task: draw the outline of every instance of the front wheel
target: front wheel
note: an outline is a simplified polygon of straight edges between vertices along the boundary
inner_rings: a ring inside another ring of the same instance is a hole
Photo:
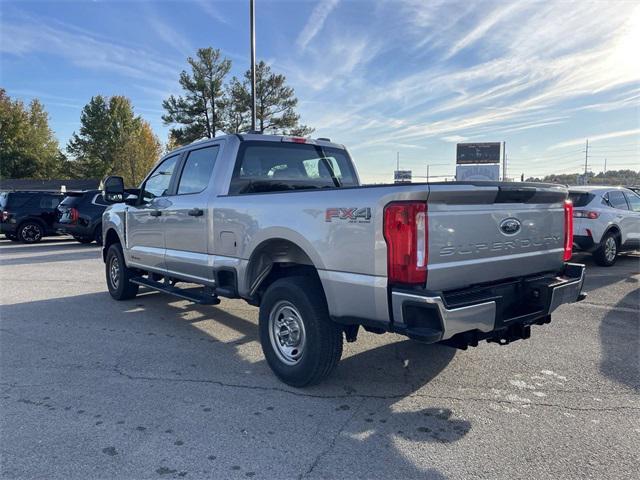
[[[138,293],[139,285],[135,284],[130,281],[134,275],[132,270],[126,266],[121,246],[118,242],[110,246],[106,256],[106,280],[109,292],[112,297],[117,300],[127,300],[135,297]]]
[[[594,253],[594,259],[596,263],[602,266],[611,266],[615,264],[619,248],[617,235],[612,232],[607,232],[602,239],[600,246]]]
[[[316,279],[300,276],[283,278],[276,281],[267,289],[260,305],[259,320],[260,340],[266,360],[272,370],[284,383],[296,387],[310,386],[323,380],[334,370],[341,356],[343,344],[342,329],[330,319],[320,283]]]

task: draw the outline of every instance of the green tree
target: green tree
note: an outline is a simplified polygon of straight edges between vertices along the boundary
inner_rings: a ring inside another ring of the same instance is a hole
[[[130,100],[122,96],[115,96],[108,98],[99,95],[92,98],[88,104],[83,108],[79,133],[74,132],[67,147],[68,153],[74,157],[77,175],[86,178],[101,178],[110,174],[118,174],[123,176],[127,185],[137,185],[141,179],[158,157],[161,150],[159,139],[153,134],[150,125],[140,117],[135,115]]]
[[[138,186],[151,169],[160,156],[162,152],[160,141],[154,133],[149,123],[140,119],[139,127],[128,136],[124,141],[121,149],[117,152],[114,169],[114,173],[123,176],[125,183],[129,186]]]
[[[196,58],[188,57],[188,62],[191,68],[190,74],[185,71],[181,72],[179,82],[185,94],[177,97],[173,95],[163,101],[163,107],[167,113],[161,117],[166,125],[178,124],[183,126],[171,130],[171,134],[179,144],[185,144],[203,138],[213,138],[223,126],[223,119],[220,111],[224,106],[223,90],[224,80],[231,67],[231,61],[221,56],[220,50],[209,47],[197,50]]]
[[[50,178],[66,176],[61,159],[57,141],[52,131],[49,127],[49,119],[43,105],[36,99],[32,100],[27,109],[20,100],[12,101],[4,89],[0,89],[0,178]]]
[[[279,74],[273,73],[270,66],[261,60],[256,66],[256,130],[262,133],[280,134],[302,136],[308,136],[315,130],[300,123],[300,115],[295,111],[298,101],[294,89],[286,84],[286,76]],[[225,117],[227,121],[225,125],[228,132],[235,133],[246,131],[250,128],[251,112],[251,71],[247,70],[241,83],[235,76],[227,88]]]

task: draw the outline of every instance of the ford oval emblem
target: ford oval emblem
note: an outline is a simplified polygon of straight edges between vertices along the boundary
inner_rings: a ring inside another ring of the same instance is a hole
[[[508,235],[514,235],[519,232],[521,227],[521,223],[518,219],[514,218],[508,218],[503,220],[500,224],[500,229],[503,234]]]

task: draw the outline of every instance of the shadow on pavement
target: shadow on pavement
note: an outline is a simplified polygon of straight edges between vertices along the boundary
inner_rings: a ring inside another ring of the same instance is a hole
[[[10,266],[25,265],[31,265],[45,263],[50,263],[65,262],[77,260],[101,259],[101,254],[99,249],[91,248],[87,249],[85,245],[85,248],[80,248],[75,251],[67,253],[58,253],[52,252],[56,255],[45,255],[9,258],[4,258],[0,257],[0,265]]]
[[[337,463],[342,478],[367,477],[438,479],[445,478],[438,470],[414,463],[398,446],[398,442],[422,445],[426,443],[444,444],[458,441],[470,431],[471,423],[424,395],[417,403],[424,408],[413,410],[411,397],[438,375],[454,357],[455,350],[440,345],[426,345],[404,340],[355,353],[342,360],[333,376],[323,384],[309,389],[294,389],[279,382],[270,372],[257,346],[251,346],[257,359],[248,362],[244,345],[257,341],[257,326],[254,322],[215,307],[206,307],[178,302],[167,295],[143,292],[141,296],[126,302],[114,302],[106,292],[1,306],[3,363],[29,357],[25,351],[10,353],[17,348],[13,341],[32,342],[31,347],[58,349],[63,364],[92,364],[99,358],[132,376],[141,375],[162,377],[163,381],[157,383],[155,394],[158,398],[172,398],[181,382],[218,385],[229,389],[240,388],[237,394],[248,398],[255,397],[255,407],[261,406],[264,393],[286,396],[283,403],[292,402],[297,410],[305,402],[310,406],[321,403],[323,411],[331,410],[331,417],[298,418],[295,423],[311,422],[314,428],[331,432],[327,425],[335,424],[328,448],[326,435],[313,444],[319,455],[300,476],[320,477],[335,476]],[[274,458],[297,449],[284,431],[277,449],[269,452],[256,452],[255,464],[277,461],[283,464],[282,476],[299,475],[286,469],[287,458]],[[86,394],[87,382],[75,382],[73,369],[57,373],[65,383],[65,394],[80,398]],[[222,456],[231,447],[216,440],[217,424],[203,425],[213,433],[211,441]],[[141,399],[139,404],[128,404],[127,412],[144,411],[148,406]],[[282,419],[274,418],[271,427],[276,432],[283,430]],[[201,362],[197,371],[185,368],[189,362]],[[217,332],[234,331],[233,341]],[[214,322],[206,332],[199,323],[204,321]],[[26,424],[21,428],[38,430],[41,426]],[[181,318],[196,312],[197,321]],[[120,387],[135,389],[137,385],[133,382]],[[22,377],[18,383],[30,383],[32,379]],[[407,402],[399,412],[397,404],[401,402]]]
[[[610,267],[603,267],[596,264],[590,255],[580,254],[571,259],[576,263],[581,263],[586,265],[586,270],[585,291],[589,292],[622,281],[632,283],[638,283],[638,279],[631,277],[640,272],[640,257],[636,254],[630,254],[620,255],[614,265]]]
[[[616,307],[628,308],[627,305],[634,305],[637,310],[640,303],[640,289],[634,289],[618,302],[615,307],[606,314],[600,325],[600,339],[603,357],[600,367],[601,372],[612,380],[632,388],[636,391],[640,390],[640,309],[634,313],[615,311]]]

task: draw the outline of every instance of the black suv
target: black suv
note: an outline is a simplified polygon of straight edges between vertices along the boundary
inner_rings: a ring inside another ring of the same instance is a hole
[[[57,216],[56,208],[65,196],[58,192],[32,191],[11,191],[0,193],[0,232],[13,241],[21,241],[25,243],[37,243],[45,236],[57,234],[54,226]]]
[[[103,199],[100,190],[88,190],[81,192],[68,192],[66,197],[57,208],[57,220],[55,227],[59,233],[64,233],[72,235],[76,240],[82,243],[90,243],[93,241],[100,245],[102,244],[102,214],[108,205]]]

